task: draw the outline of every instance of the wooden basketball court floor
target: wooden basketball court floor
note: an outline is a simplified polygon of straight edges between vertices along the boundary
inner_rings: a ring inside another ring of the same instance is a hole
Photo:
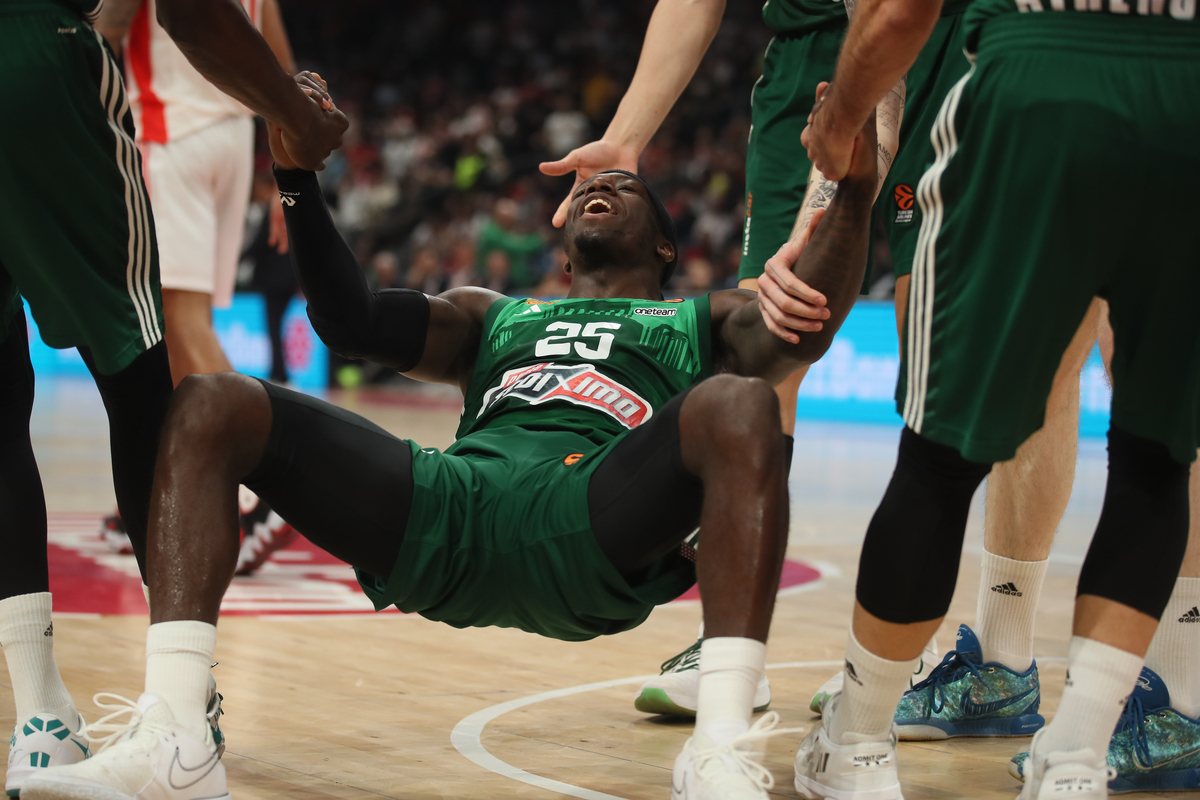
[[[305,566],[310,554],[288,550],[264,569],[260,578],[235,580],[238,615],[222,617],[215,673],[225,699],[226,765],[231,793],[240,800],[406,798],[668,798],[674,759],[691,730],[685,721],[643,716],[631,707],[636,688],[660,663],[693,641],[701,613],[696,600],[663,606],[635,631],[579,644],[552,641],[508,629],[457,630],[412,616],[366,613],[344,565]],[[40,381],[33,430],[51,512],[56,570],[56,617],[58,663],[85,717],[96,719],[92,693],[111,690],[136,699],[142,684],[146,620],[131,558],[104,554],[95,542],[95,518],[113,506],[104,415],[98,396],[88,382]],[[814,721],[807,707],[811,693],[838,668],[846,639],[859,542],[892,469],[898,428],[802,423],[798,429],[791,483],[793,584],[779,598],[768,656],[774,703],[785,727],[808,728]],[[1083,440],[1073,499],[1060,529],[1039,610],[1036,646],[1043,682],[1043,712],[1053,714],[1063,683],[1074,581],[1103,496],[1104,453],[1101,441]],[[1028,738],[900,744],[901,774],[908,800],[1015,798],[1020,786],[1005,772],[1009,757],[1028,746]],[[340,402],[399,434],[436,447],[450,443],[458,414],[454,398],[436,394],[383,403],[366,395],[338,397]],[[981,504],[976,500],[954,604],[937,640],[942,653],[950,649],[958,623],[973,621],[981,537]],[[770,740],[766,761],[777,781],[773,796],[794,797],[791,762],[802,733]],[[108,581],[115,574],[125,587],[98,589],[90,583],[89,564]],[[11,699],[0,690],[0,730],[14,723]]]

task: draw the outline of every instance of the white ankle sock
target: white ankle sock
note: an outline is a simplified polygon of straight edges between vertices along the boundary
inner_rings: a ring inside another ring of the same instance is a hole
[[[1145,665],[1159,675],[1167,686],[1172,708],[1192,718],[1200,717],[1200,578],[1179,577],[1145,658]]]
[[[0,642],[7,662],[16,708],[16,719],[19,724],[38,713],[54,714],[73,732],[79,732],[79,717],[75,705],[60,676],[53,653],[52,598],[49,592],[17,595],[0,601]]]
[[[974,630],[980,642],[984,663],[998,662],[1017,672],[1028,671],[1033,659],[1033,636],[1035,613],[1049,560],[1035,561],[1019,561],[994,554],[984,550],[981,563],[981,579],[977,603],[977,616]]]
[[[199,739],[204,740],[209,730],[205,715],[208,698],[209,676],[216,644],[216,626],[204,622],[187,620],[164,622],[150,625],[147,635],[147,662],[145,691],[166,701],[178,723]]]
[[[846,654],[844,686],[833,713],[827,720],[828,734],[834,742],[843,744],[885,740],[890,732],[896,708],[901,697],[906,690],[920,657],[905,661],[893,661],[879,657],[863,648],[851,629]]]
[[[1038,745],[1041,755],[1053,752],[1066,752],[1089,747],[1100,760],[1105,759],[1111,737],[1130,693],[1141,670],[1143,660],[1138,656],[1094,640],[1073,636],[1071,640],[1067,680],[1057,711],[1040,736]]]
[[[722,745],[749,729],[755,691],[765,665],[766,644],[753,639],[737,637],[718,637],[703,640],[701,647],[697,714],[695,730],[709,738],[714,745]]]

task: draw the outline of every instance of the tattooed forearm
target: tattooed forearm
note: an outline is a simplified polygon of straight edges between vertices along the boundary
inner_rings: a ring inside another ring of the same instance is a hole
[[[828,208],[833,198],[837,188],[837,182],[826,180],[818,170],[811,168],[805,195],[792,230],[789,236],[789,241],[797,238],[803,231],[807,229],[812,218],[817,211]]]

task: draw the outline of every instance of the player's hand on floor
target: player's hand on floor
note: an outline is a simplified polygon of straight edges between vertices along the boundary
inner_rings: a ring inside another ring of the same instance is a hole
[[[303,116],[279,126],[278,137],[273,133],[271,137],[273,154],[278,165],[282,168],[301,168],[313,170],[323,169],[325,160],[332,151],[341,147],[343,134],[349,125],[347,118],[334,104],[328,92],[328,85],[318,74],[305,71],[295,75],[296,82],[312,102]]]
[[[854,142],[859,133],[857,127],[845,131],[845,126],[836,116],[837,106],[831,84],[822,81],[817,87],[815,104],[808,118],[808,123],[801,136],[801,142],[806,149],[809,158],[817,169],[830,181],[840,181],[849,171]]]
[[[759,305],[766,327],[775,335],[792,344],[800,342],[796,332],[815,332],[821,330],[824,320],[831,315],[825,306],[827,301],[824,295],[810,287],[794,275],[791,270],[805,248],[812,234],[826,212],[822,209],[815,213],[805,231],[782,246],[775,256],[768,260],[758,281]]]
[[[540,163],[539,168],[544,175],[561,176],[573,171],[576,173],[574,185],[554,214],[552,222],[555,227],[561,227],[566,221],[567,210],[575,192],[583,181],[601,171],[612,169],[620,169],[636,173],[639,153],[628,148],[624,148],[602,139],[585,145],[572,151],[558,161]]]

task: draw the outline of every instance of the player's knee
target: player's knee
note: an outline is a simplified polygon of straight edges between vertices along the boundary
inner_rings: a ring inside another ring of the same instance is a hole
[[[1155,618],[1160,617],[1172,591],[1187,544],[1189,520],[1188,484],[1190,467],[1174,460],[1165,445],[1125,432],[1114,426],[1109,432],[1109,474],[1103,511],[1080,575],[1078,592],[1102,597],[1127,605]],[[1130,531],[1136,531],[1136,545],[1130,538]]]
[[[190,375],[183,379],[175,390],[163,435],[163,449],[179,456],[180,451],[213,453],[235,449],[242,438],[245,421],[252,416],[249,411],[257,402],[268,402],[260,384],[252,378],[235,373],[221,373],[212,375]]]
[[[705,430],[713,446],[726,455],[737,454],[748,456],[754,461],[760,461],[765,454],[782,455],[782,432],[779,420],[779,401],[774,389],[762,379],[722,375],[707,380],[696,390],[705,389],[702,398]]]

